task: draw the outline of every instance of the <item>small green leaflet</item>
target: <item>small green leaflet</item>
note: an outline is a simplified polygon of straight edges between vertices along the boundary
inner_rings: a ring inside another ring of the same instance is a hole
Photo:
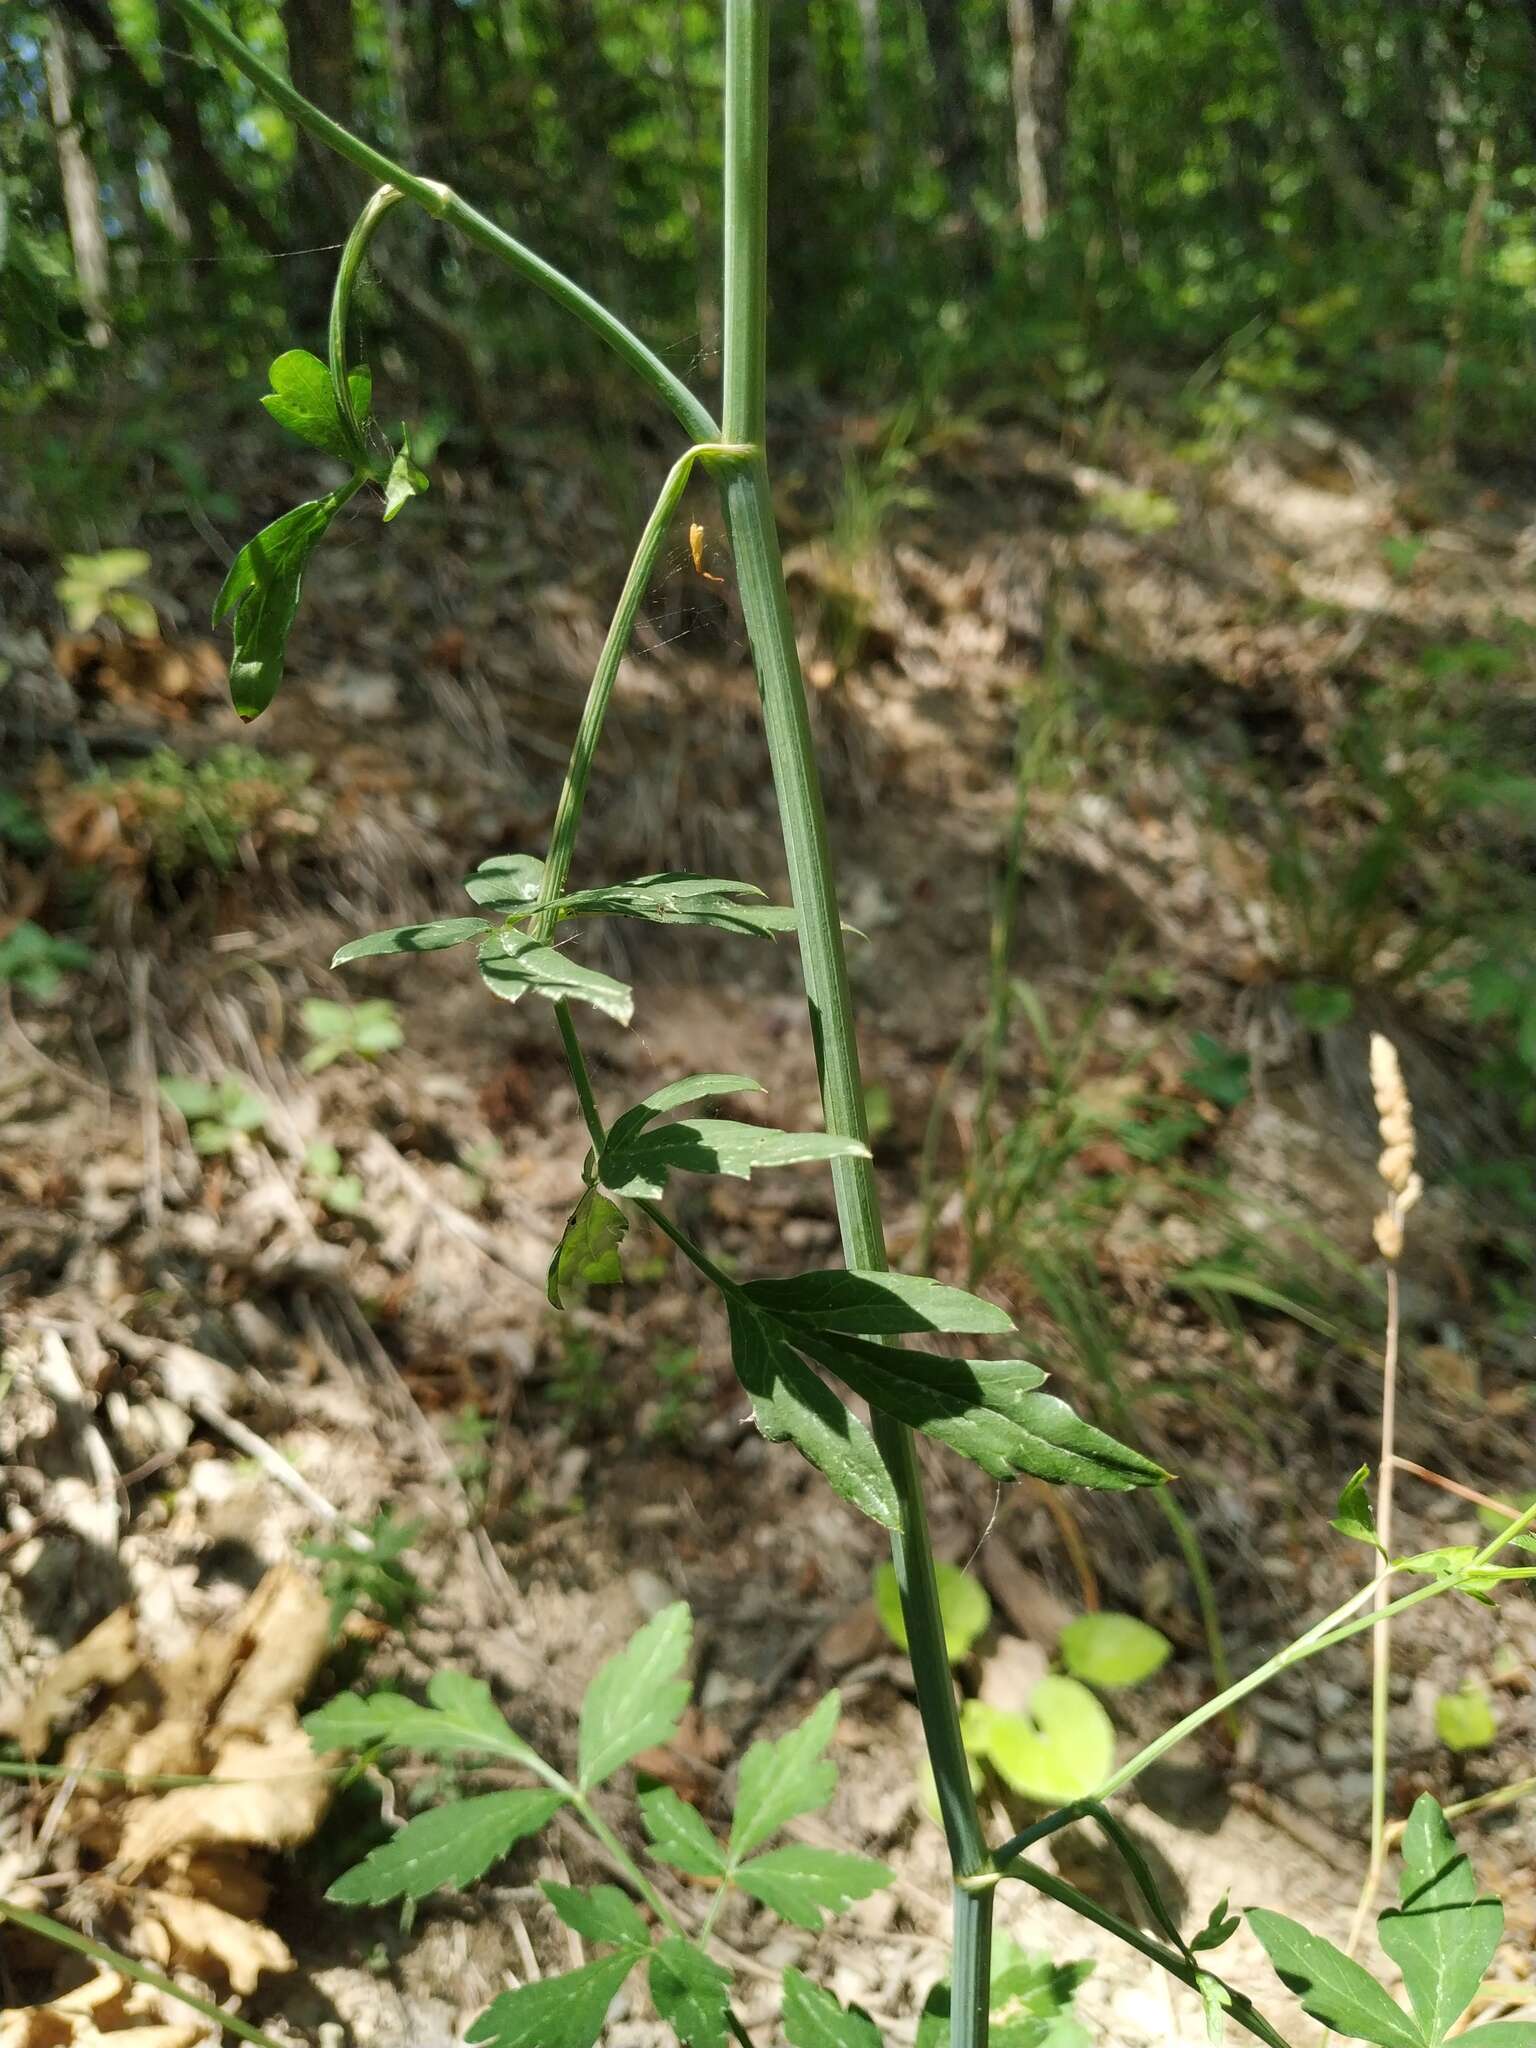
[[[1503,1905],[1494,1897],[1478,1898],[1471,1863],[1459,1850],[1438,1804],[1427,1794],[1415,1802],[1404,1836],[1399,1909],[1383,1912],[1376,1926],[1381,1949],[1402,1969],[1405,1989],[1426,2044],[1441,2041],[1474,1998],[1503,1934]]]
[[[871,1435],[832,1389],[796,1355],[781,1325],[730,1298],[727,1305],[734,1369],[751,1402],[757,1426],[767,1442],[790,1441],[826,1478],[840,1496],[888,1529],[902,1528],[902,1508],[893,1481]]]
[[[552,1307],[563,1308],[566,1290],[584,1291],[592,1286],[618,1284],[623,1279],[618,1249],[629,1228],[624,1212],[595,1189],[587,1190],[568,1221],[548,1270],[547,1295]]]
[[[776,1316],[806,1322],[821,1330],[868,1336],[885,1336],[924,1332],[1006,1334],[1015,1327],[1005,1310],[966,1291],[924,1277],[878,1271],[836,1269],[747,1283],[743,1291],[758,1306]]]
[[[544,1880],[540,1886],[563,1922],[584,1939],[596,1943],[611,1943],[640,1955],[650,1947],[651,1937],[645,1921],[628,1895],[614,1885],[601,1885],[585,1890]]]
[[[489,933],[493,928],[487,920],[471,917],[439,920],[380,931],[349,941],[337,950],[331,963],[333,969],[358,959],[379,956],[412,955],[455,947]]]
[[[508,1790],[454,1801],[420,1814],[333,1883],[325,1896],[344,1904],[376,1904],[397,1898],[419,1899],[442,1886],[463,1890],[506,1854],[517,1841],[540,1830],[564,1802],[564,1795],[553,1790]]]
[[[742,1093],[763,1093],[762,1084],[747,1076],[731,1074],[698,1074],[685,1077],[658,1088],[614,1120],[609,1130],[606,1153],[620,1152],[660,1114],[701,1100]]]
[[[309,560],[336,514],[357,489],[358,480],[282,514],[239,551],[215,602],[213,623],[233,609],[234,648],[229,673],[232,700],[242,720],[252,720],[269,705],[281,680],[287,637],[295,617]]]
[[[639,1958],[635,1951],[626,1949],[563,1975],[542,1980],[500,1995],[472,2026],[466,2039],[485,2048],[594,2048],[614,1999]]]
[[[1497,1725],[1488,1693],[1470,1676],[1457,1691],[1441,1695],[1435,1702],[1434,1715],[1436,1731],[1443,1743],[1453,1752],[1462,1753],[1492,1747],[1497,1738]]]
[[[643,1130],[621,1147],[606,1146],[597,1170],[601,1181],[614,1195],[659,1199],[673,1170],[682,1170],[747,1179],[755,1169],[768,1168],[869,1155],[867,1147],[857,1141],[821,1133],[792,1133],[718,1119],[680,1120]]]
[[[1329,1525],[1345,1536],[1372,1546],[1385,1556],[1379,1539],[1373,1511],[1367,1491],[1369,1465],[1362,1465],[1351,1476],[1341,1491],[1335,1516]]]
[[[536,903],[541,889],[545,863],[534,856],[519,854],[492,856],[478,866],[474,874],[466,878],[464,886],[473,901],[485,907],[511,912]]]
[[[554,1001],[577,1000],[591,1005],[620,1024],[628,1025],[633,1013],[633,993],[628,985],[574,961],[552,946],[540,943],[527,934],[512,930],[487,943],[480,956],[480,974],[493,993],[513,1003],[531,991]]]
[[[734,1882],[785,1919],[802,1928],[820,1930],[823,1912],[838,1913],[854,1900],[864,1898],[894,1882],[894,1872],[880,1862],[857,1855],[794,1843],[772,1850],[735,1868]]]
[[[1077,1989],[1094,1967],[1088,1961],[1057,1965],[1047,1957],[1029,1955],[1005,1933],[999,1932],[994,1943],[990,1987],[990,2037],[994,2048],[1090,2048],[1090,2038],[1072,2010]],[[951,1986],[946,1980],[933,1986],[918,2022],[915,2048],[951,2048]]]
[[[1326,1940],[1311,1933],[1286,1916],[1265,1909],[1251,1908],[1246,1916],[1280,1978],[1297,1995],[1307,2013],[1334,2032],[1375,2042],[1379,2048],[1427,2048],[1418,2028],[1368,1972]]]
[[[836,1729],[841,1697],[835,1690],[827,1694],[799,1727],[777,1741],[754,1741],[742,1761],[730,1841],[730,1857],[733,1866],[794,1818],[823,1808],[832,1797],[837,1781],[837,1767],[822,1755]]]
[[[799,1971],[791,1967],[784,1972],[782,2024],[790,2048],[883,2048],[877,2028],[865,2015],[855,2010],[845,2010],[831,1994],[815,1985]]]
[[[1492,1605],[1490,1589],[1498,1584],[1519,1580],[1536,1579],[1536,1567],[1508,1567],[1491,1564],[1473,1565],[1480,1551],[1472,1545],[1448,1545],[1432,1551],[1392,1560],[1392,1570],[1455,1581],[1457,1589],[1485,1605]]]
[[[1168,1637],[1135,1616],[1111,1611],[1101,1611],[1076,1617],[1063,1628],[1059,1647],[1068,1672],[1077,1679],[1107,1689],[1138,1685],[1160,1669],[1173,1651]]]
[[[988,1627],[991,1617],[991,1602],[980,1582],[958,1566],[940,1561],[935,1566],[941,1620],[950,1663],[961,1661]],[[898,1649],[908,1650],[908,1637],[895,1569],[889,1563],[877,1566],[872,1583],[877,1616]]]
[[[500,1756],[519,1763],[540,1765],[536,1752],[512,1730],[496,1706],[484,1681],[442,1670],[429,1681],[427,1707],[395,1694],[343,1695],[304,1717],[302,1725],[317,1751],[402,1748],[428,1755],[447,1756],[478,1753]]]
[[[560,900],[562,915],[620,915],[662,924],[712,926],[750,936],[772,938],[776,932],[795,929],[796,920],[794,910],[761,902],[763,891],[742,882],[679,872],[667,872],[639,877],[631,882],[575,891]]]
[[[728,1867],[725,1851],[701,1816],[670,1787],[660,1786],[642,1793],[639,1799],[642,1821],[657,1859],[689,1874],[702,1877],[725,1877]]]
[[[309,351],[293,348],[273,360],[268,373],[273,390],[260,401],[272,417],[299,438],[350,465],[361,466],[366,460],[365,450],[354,439],[337,406],[328,365]],[[364,367],[348,373],[353,404],[359,418],[366,420],[371,404],[371,376]]]
[[[1200,1996],[1208,2041],[1212,2048],[1218,2048],[1223,2038],[1226,2015],[1232,2004],[1232,1993],[1220,1979],[1209,1973],[1197,1972],[1195,1987]]]
[[[1203,1927],[1191,1939],[1189,1945],[1192,1952],[1210,1951],[1223,1945],[1240,1927],[1240,1917],[1229,1910],[1229,1893],[1224,1893],[1219,1901],[1212,1909]]]
[[[395,455],[385,483],[385,497],[382,517],[385,524],[391,522],[410,499],[430,489],[430,478],[412,461],[408,432],[402,423],[400,448]]]
[[[626,1648],[602,1666],[588,1687],[581,1707],[579,1745],[579,1785],[584,1792],[602,1783],[635,1754],[671,1740],[689,1700],[690,1683],[679,1675],[690,1649],[692,1625],[688,1607],[679,1601],[663,1609],[634,1636]]]
[[[673,1937],[660,1944],[651,1955],[649,1974],[650,1993],[658,2015],[674,2030],[686,2048],[725,2048],[731,2036],[727,2018],[731,1982],[730,1973],[683,1939]]]

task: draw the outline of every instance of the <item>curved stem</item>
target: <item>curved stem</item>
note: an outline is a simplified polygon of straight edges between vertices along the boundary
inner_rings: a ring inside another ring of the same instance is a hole
[[[171,0],[171,4],[267,97],[301,127],[381,184],[392,185],[434,217],[452,223],[466,238],[507,263],[596,333],[670,408],[694,441],[718,440],[720,430],[706,406],[624,323],[572,280],[464,201],[449,186],[413,173],[332,119],[299,93],[290,81],[251,50],[204,0]]]
[[[358,416],[347,372],[346,355],[346,333],[355,281],[368,247],[385,215],[406,196],[397,186],[384,185],[370,197],[354,225],[343,248],[332,293],[328,326],[328,364],[335,404],[353,442],[359,461],[366,458],[362,423]]]

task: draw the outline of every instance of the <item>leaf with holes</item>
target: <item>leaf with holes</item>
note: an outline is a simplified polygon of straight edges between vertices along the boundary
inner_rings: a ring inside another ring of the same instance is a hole
[[[488,941],[482,949],[479,962],[482,978],[494,994],[514,1003],[530,992],[554,1001],[579,1001],[590,1005],[620,1024],[629,1024],[633,1013],[633,992],[628,985],[576,962],[554,947],[540,943],[527,934],[513,930],[503,933],[499,940]]]
[[[791,1820],[827,1805],[837,1784],[837,1767],[822,1756],[835,1731],[840,1707],[840,1695],[834,1690],[825,1696],[801,1725],[780,1739],[754,1741],[742,1761],[730,1840],[730,1856],[733,1867]]]
[[[734,1874],[737,1885],[794,1925],[815,1931],[821,1928],[823,1913],[836,1913],[894,1882],[894,1872],[882,1863],[857,1855],[801,1844],[792,1844],[771,1850],[737,1867]]]
[[[791,1133],[722,1119],[680,1120],[643,1129],[616,1148],[610,1141],[597,1165],[600,1181],[613,1195],[659,1199],[673,1170],[747,1179],[755,1170],[869,1155],[867,1147],[857,1141],[822,1133]]]
[[[901,1504],[894,1483],[869,1431],[830,1387],[798,1357],[776,1321],[752,1311],[733,1298],[727,1303],[733,1362],[738,1378],[750,1398],[757,1426],[767,1442],[790,1442],[821,1472],[840,1496],[889,1530],[902,1528]]]
[[[461,1890],[480,1877],[518,1841],[542,1828],[564,1802],[564,1795],[554,1790],[506,1790],[447,1803],[419,1815],[332,1884],[325,1897],[345,1904],[376,1904],[397,1898],[421,1899],[436,1889],[450,1887]]]
[[[674,1736],[691,1694],[688,1679],[679,1676],[691,1646],[692,1622],[688,1607],[679,1601],[663,1609],[634,1636],[626,1648],[602,1666],[588,1686],[581,1708],[579,1740],[579,1782],[583,1792],[595,1787],[639,1752],[666,1743]]]

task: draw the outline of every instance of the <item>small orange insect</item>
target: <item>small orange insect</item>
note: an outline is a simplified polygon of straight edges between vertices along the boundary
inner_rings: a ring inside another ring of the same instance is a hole
[[[690,525],[689,541],[692,559],[696,572],[706,580],[722,585],[726,579],[709,571],[705,568],[703,560],[703,546],[705,530],[702,524],[695,522]]]

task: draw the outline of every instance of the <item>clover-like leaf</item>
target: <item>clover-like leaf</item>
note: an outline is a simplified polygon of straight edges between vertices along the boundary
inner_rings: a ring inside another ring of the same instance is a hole
[[[837,1767],[822,1755],[835,1732],[841,1699],[835,1690],[826,1695],[799,1726],[778,1740],[758,1740],[749,1747],[740,1767],[730,1841],[730,1861],[736,1865],[792,1819],[826,1806],[836,1788]]]
[[[571,959],[553,946],[539,943],[529,934],[513,930],[486,944],[479,957],[480,974],[493,993],[514,1003],[530,992],[554,1001],[582,1001],[621,1024],[629,1024],[633,1013],[633,990],[626,984]]]
[[[517,1841],[539,1831],[565,1801],[564,1793],[542,1789],[502,1791],[449,1802],[419,1815],[333,1883],[325,1896],[342,1904],[375,1904],[398,1898],[420,1899],[440,1887],[464,1889],[504,1856]]]
[[[961,1661],[988,1627],[991,1617],[991,1602],[981,1582],[959,1566],[940,1561],[935,1566],[939,1605],[947,1653],[951,1664]],[[889,1563],[878,1566],[873,1579],[874,1602],[879,1620],[899,1649],[908,1650],[908,1636],[895,1569]]]
[[[1138,1685],[1157,1672],[1171,1655],[1172,1644],[1163,1633],[1136,1617],[1108,1610],[1077,1616],[1062,1629],[1059,1651],[1070,1675],[1091,1684],[1110,1689]]]
[[[637,1632],[625,1649],[603,1665],[588,1686],[581,1708],[579,1739],[579,1781],[583,1792],[595,1787],[639,1752],[671,1740],[691,1695],[688,1679],[679,1676],[689,1651],[693,1624],[686,1604],[679,1602],[667,1606]]]
[[[966,1701],[961,1718],[966,1749],[988,1761],[1008,1786],[1022,1796],[1052,1807],[1094,1794],[1109,1775],[1114,1763],[1114,1728],[1094,1694],[1076,1680],[1051,1674],[1036,1682],[1023,1713],[997,1708],[975,1699]]]
[[[232,700],[242,720],[252,720],[269,705],[281,680],[288,634],[297,611],[308,562],[341,507],[352,494],[355,483],[293,508],[266,527],[239,551],[214,604],[214,624],[231,610],[234,647],[229,673]]]
[[[870,1433],[832,1388],[798,1357],[780,1324],[731,1298],[727,1306],[734,1369],[751,1402],[756,1424],[767,1442],[792,1442],[841,1497],[888,1529],[902,1528],[902,1508],[894,1483]]]
[[[884,1864],[862,1856],[796,1843],[775,1848],[736,1867],[735,1883],[792,1924],[815,1931],[822,1926],[822,1914],[842,1911],[850,1902],[871,1895],[894,1881],[894,1873]]]
[[[630,1228],[622,1210],[595,1189],[588,1189],[569,1218],[550,1265],[547,1278],[547,1296],[553,1308],[562,1309],[566,1290],[618,1284],[623,1278],[618,1249]]]

